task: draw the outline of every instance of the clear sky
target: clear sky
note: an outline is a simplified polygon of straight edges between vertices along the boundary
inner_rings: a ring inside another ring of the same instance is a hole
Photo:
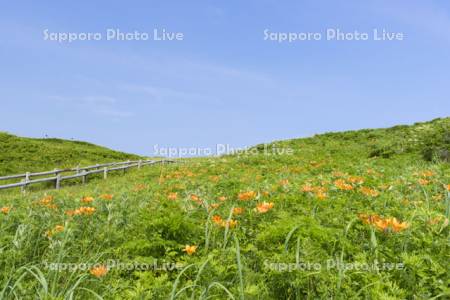
[[[48,136],[88,141],[120,150],[147,155],[153,154],[155,143],[161,147],[213,147],[217,144],[228,144],[237,148],[275,140],[309,136],[320,132],[379,127],[412,123],[450,115],[450,2],[409,0],[401,1],[320,1],[231,0],[221,1],[3,1],[0,7],[0,130],[23,136],[39,137]],[[322,40],[283,42],[265,39],[265,31],[271,33],[322,33]],[[102,33],[101,40],[62,42],[45,39],[45,29],[49,33]],[[343,32],[369,32],[369,40],[338,41],[325,39],[327,29],[339,29]],[[107,29],[118,29],[122,32],[150,33],[149,40],[116,41],[106,39]],[[183,33],[183,39],[178,41],[153,41],[153,29]],[[404,40],[374,41],[372,35],[374,29],[404,34]]]

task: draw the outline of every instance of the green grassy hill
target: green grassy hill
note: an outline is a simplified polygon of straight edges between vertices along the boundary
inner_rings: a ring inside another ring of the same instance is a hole
[[[357,153],[359,158],[397,158],[403,156],[414,157],[421,160],[432,161],[450,161],[450,118],[440,118],[432,121],[419,123],[410,126],[404,125],[395,126],[390,128],[374,129],[366,129],[354,131],[340,132],[334,132],[317,135],[311,138],[282,141],[274,143],[277,147],[290,147],[325,152],[331,155],[349,153],[353,156]]]
[[[268,145],[259,145],[244,153],[220,157],[188,159],[175,164],[151,166],[106,180],[93,180],[84,186],[66,186],[61,190],[43,190],[22,195],[18,192],[0,197],[0,299],[346,299],[446,299],[450,297],[448,263],[450,259],[449,228],[450,206],[450,167],[448,162],[449,140],[449,117],[409,126],[322,134],[310,138],[276,142]]]
[[[107,148],[84,142],[59,139],[41,139],[18,137],[4,132],[0,132],[0,175],[8,175],[27,172],[47,171],[56,168],[61,168],[74,167],[79,164],[83,166],[99,163],[139,159],[139,156],[111,150]]]

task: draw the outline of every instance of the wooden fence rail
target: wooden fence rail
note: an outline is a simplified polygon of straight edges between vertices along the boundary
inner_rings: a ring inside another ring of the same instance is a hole
[[[169,160],[139,160],[137,161],[132,161],[108,163],[84,167],[80,167],[65,169],[56,169],[52,171],[49,171],[33,173],[27,172],[28,173],[0,177],[0,181],[5,180],[18,179],[23,178],[21,182],[13,183],[4,185],[0,185],[0,190],[10,188],[21,187],[22,191],[29,185],[37,183],[48,182],[55,182],[55,188],[60,189],[62,180],[81,178],[83,185],[87,180],[87,176],[91,174],[96,174],[103,173],[103,178],[106,179],[109,172],[114,171],[121,170],[125,171],[130,168],[134,167],[141,168],[142,166],[163,163],[172,163],[175,161]],[[45,176],[46,175],[53,175],[55,176],[45,178],[31,179],[33,177]],[[68,173],[71,172],[76,172],[73,174],[62,176],[63,173]]]

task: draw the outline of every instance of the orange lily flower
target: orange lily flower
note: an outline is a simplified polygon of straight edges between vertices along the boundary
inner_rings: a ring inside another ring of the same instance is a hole
[[[309,184],[307,184],[303,186],[301,190],[304,192],[312,192],[316,189],[314,187]]]
[[[327,194],[321,191],[317,191],[315,195],[316,195],[316,196],[319,200],[323,200],[327,198]]]
[[[424,177],[431,177],[435,175],[433,171],[429,170],[425,170],[427,171],[423,171],[421,175]]]
[[[95,198],[88,196],[84,196],[86,197],[82,197],[81,202],[85,203],[89,203],[93,201],[94,199]]]
[[[368,224],[373,225],[378,229],[382,231],[387,231],[390,229],[394,232],[399,232],[404,230],[410,226],[407,222],[399,222],[395,217],[391,218],[381,218],[380,216],[376,215],[372,215],[360,214],[359,217],[365,224]]]
[[[173,193],[169,193],[168,198],[170,200],[176,200],[178,198],[178,194],[175,192],[171,192]]]
[[[50,195],[43,197],[40,201],[39,199],[39,204],[48,208],[55,209],[57,208],[57,205],[53,203],[54,197]]]
[[[427,185],[431,182],[430,181],[426,179],[422,179],[422,178],[418,180],[418,183],[423,186]]]
[[[251,200],[255,198],[256,196],[256,192],[254,191],[246,191],[248,192],[243,192],[238,195],[238,199],[241,200],[245,201],[246,200]]]
[[[96,210],[96,208],[92,207],[81,207],[75,210],[70,210],[66,211],[66,214],[70,216],[79,215],[92,215]]]
[[[220,201],[226,201],[227,199],[227,197],[223,196],[221,196],[217,199]]]
[[[337,188],[341,190],[353,190],[353,186],[347,183],[342,179],[338,179],[337,181],[336,179],[334,183]]]
[[[359,176],[350,176],[349,178],[348,176],[348,181],[352,183],[360,184],[364,183],[364,178]]]
[[[64,231],[64,226],[62,225],[56,225],[53,229],[46,232],[47,237],[49,237],[49,238],[53,236],[53,235]]]
[[[182,250],[185,252],[189,255],[191,255],[196,252],[198,246],[192,245],[186,245],[184,249]]]
[[[287,179],[283,179],[278,183],[282,186],[287,186],[289,184],[289,180]]]
[[[190,197],[192,201],[196,202],[197,203],[201,204],[201,200],[200,197],[194,194],[193,193]]]
[[[132,189],[136,192],[138,192],[143,190],[147,188],[148,187],[144,184],[138,184]]]
[[[359,214],[358,218],[359,217],[365,224],[373,224],[373,223],[378,221],[381,220],[380,216],[376,215]]]
[[[7,214],[10,212],[11,208],[12,207],[2,207],[1,210],[2,213],[6,215]]]
[[[256,210],[260,213],[265,213],[267,212],[274,207],[274,203],[270,202],[264,202],[257,205]]]
[[[394,218],[389,219],[391,227],[394,232],[399,232],[409,227],[409,224],[406,222],[400,222],[394,217]]]
[[[95,267],[90,270],[90,274],[98,278],[105,276],[108,272],[108,268],[106,266],[102,265],[100,266]]]
[[[380,219],[375,221],[372,223],[376,226],[375,227],[383,231],[386,231],[388,228],[390,224],[390,222],[388,220],[384,219]]]
[[[40,204],[44,205],[49,204],[54,200],[54,197],[50,195],[43,197],[40,201],[39,200]]]
[[[104,200],[111,200],[113,199],[113,195],[111,194],[104,194],[99,197],[102,198]]]
[[[244,212],[244,208],[240,207],[235,207],[233,210],[233,214],[238,215],[243,213]]]
[[[212,215],[212,220],[215,224],[219,225],[222,224],[223,220],[222,217],[218,215],[214,215],[213,217]]]
[[[367,196],[374,197],[378,196],[379,194],[379,192],[373,189],[366,187],[361,187],[360,192],[365,195]]]

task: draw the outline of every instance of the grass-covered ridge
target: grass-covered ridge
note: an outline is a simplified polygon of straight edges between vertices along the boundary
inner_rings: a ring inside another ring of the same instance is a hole
[[[46,139],[27,138],[15,136],[4,132],[0,132],[0,175],[9,175],[18,173],[44,171],[60,168],[74,167],[79,164],[82,166],[105,162],[124,161],[130,159],[138,159],[138,155],[129,154],[117,151],[111,150],[107,148],[84,142],[50,138]]]
[[[377,157],[386,158],[404,156],[413,156],[428,161],[450,161],[450,117],[437,119],[427,122],[418,123],[409,126],[405,125],[396,126],[389,128],[355,130],[357,131],[333,132],[316,135],[310,138],[281,141],[274,143],[277,147],[303,147],[305,151],[308,151],[308,147],[314,145],[323,147],[310,147],[310,150],[318,148],[331,154],[348,152],[352,154],[359,153],[359,158],[368,157]],[[263,148],[262,144],[259,148]]]
[[[448,118],[420,124],[383,129],[324,134],[310,138],[276,142],[276,147],[291,147],[293,155],[266,155],[261,150],[249,154],[187,160],[176,164],[147,167],[120,177],[94,181],[85,186],[72,186],[59,191],[49,190],[23,195],[17,194],[0,197],[0,246],[0,298],[11,299],[209,299],[448,299],[449,262],[450,167],[445,159]],[[436,153],[429,157],[427,151]]]

